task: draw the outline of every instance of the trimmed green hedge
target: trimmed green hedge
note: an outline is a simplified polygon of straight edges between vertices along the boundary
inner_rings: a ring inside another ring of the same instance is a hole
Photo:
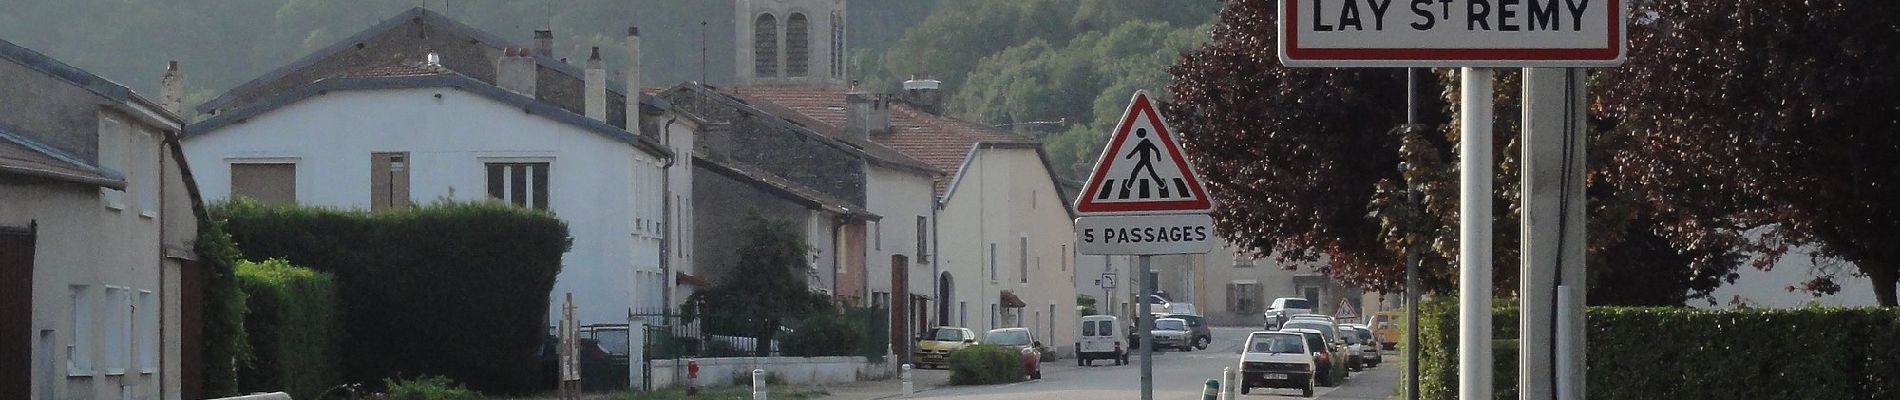
[[[222,221],[211,219],[200,223],[194,252],[200,257],[203,274],[203,302],[201,328],[202,347],[200,353],[202,368],[201,382],[204,397],[232,397],[239,393],[237,363],[242,354],[242,344],[248,341],[243,323],[243,314],[246,307],[244,294],[237,286],[236,265],[242,255],[226,232]]]
[[[238,282],[248,301],[244,321],[249,341],[248,351],[238,370],[239,386],[243,393],[284,391],[296,398],[314,398],[331,386],[341,383],[339,345],[344,335],[335,279],[329,274],[294,266],[278,258],[261,262],[240,262],[237,271]]]
[[[466,203],[438,202],[424,206],[377,212],[265,206],[246,200],[212,205],[212,215],[221,218],[246,259],[282,258],[294,264],[333,274],[339,284],[347,334],[341,353],[347,382],[375,383],[395,376],[444,375],[484,392],[525,393],[548,388],[537,353],[547,333],[549,295],[570,242],[566,224],[549,213],[487,202]]]
[[[1016,382],[1025,378],[1027,373],[1023,367],[1022,352],[991,344],[977,344],[960,348],[949,355],[948,364],[951,371],[951,384],[956,385],[978,385]]]
[[[1587,396],[1592,399],[1867,399],[1900,397],[1900,310],[1875,308],[1833,308],[1708,310],[1684,308],[1591,307],[1587,312]],[[1456,399],[1457,315],[1455,298],[1439,298],[1421,307],[1421,399]],[[1516,399],[1517,313],[1511,309],[1498,309],[1494,315],[1498,343],[1496,347],[1495,399]]]

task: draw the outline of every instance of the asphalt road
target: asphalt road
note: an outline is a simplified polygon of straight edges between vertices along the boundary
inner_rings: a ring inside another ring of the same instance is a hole
[[[1057,360],[1044,365],[1043,380],[1001,385],[957,387],[944,387],[920,393],[912,398],[987,400],[992,399],[1047,399],[1051,398],[1100,399],[1138,399],[1141,382],[1138,355],[1127,366],[1114,366],[1111,362],[1099,361],[1092,367],[1077,367],[1073,359]],[[1237,366],[1242,342],[1253,328],[1214,328],[1215,339],[1208,349],[1189,352],[1168,351],[1156,353],[1154,361],[1155,400],[1199,400],[1206,379],[1219,379],[1223,369]],[[1385,399],[1393,395],[1399,371],[1397,358],[1388,353],[1385,364],[1355,374],[1342,386],[1317,388],[1315,397],[1326,399]],[[1243,399],[1300,398],[1297,390],[1257,390]]]

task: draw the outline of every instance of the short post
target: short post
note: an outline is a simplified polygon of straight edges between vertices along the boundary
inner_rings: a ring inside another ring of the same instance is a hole
[[[1209,379],[1204,382],[1203,400],[1218,400],[1220,392],[1221,382],[1219,379]]]
[[[1222,394],[1220,398],[1224,400],[1236,399],[1235,389],[1236,377],[1233,367],[1223,367]]]
[[[752,374],[753,400],[768,400],[768,393],[766,383],[766,372],[762,369],[753,369]]]
[[[912,365],[907,363],[901,365],[901,371],[902,387],[901,391],[902,395],[908,396],[914,393]]]

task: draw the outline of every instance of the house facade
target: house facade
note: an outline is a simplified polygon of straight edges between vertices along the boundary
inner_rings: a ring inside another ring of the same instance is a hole
[[[532,47],[523,47],[430,10],[415,7],[234,88],[197,107],[212,118],[193,127],[188,145],[218,176],[200,180],[200,186],[222,198],[239,188],[258,192],[239,193],[269,201],[370,209],[447,199],[474,200],[489,198],[550,211],[568,222],[574,242],[550,300],[550,324],[559,315],[557,298],[574,291],[582,323],[626,323],[629,311],[659,309],[673,302],[680,276],[692,273],[692,149],[696,122],[672,114],[664,100],[639,92],[639,31],[630,28],[624,39],[632,59],[612,72],[596,57],[579,66],[553,58],[551,32],[536,31]],[[267,140],[285,129],[310,135],[284,141]],[[283,128],[270,132],[253,127],[266,120],[281,121]],[[396,167],[411,175],[384,178]],[[399,107],[412,115],[376,107]]]
[[[8,373],[0,376],[0,399],[122,398],[129,399],[179,399],[197,396],[197,304],[192,302],[203,279],[193,250],[201,211],[189,183],[190,171],[174,144],[183,123],[176,113],[177,96],[167,92],[168,108],[139,96],[123,86],[0,39],[0,92],[9,94],[0,98],[0,362]]]

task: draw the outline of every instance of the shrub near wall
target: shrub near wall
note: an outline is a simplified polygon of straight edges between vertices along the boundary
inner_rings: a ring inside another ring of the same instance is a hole
[[[214,218],[200,223],[195,249],[201,260],[203,287],[203,305],[201,327],[202,348],[200,352],[203,373],[201,377],[203,394],[208,397],[229,397],[239,393],[236,361],[241,357],[241,348],[247,340],[243,324],[243,313],[246,307],[244,295],[236,283],[236,266],[241,254],[224,229],[224,223]]]
[[[1706,310],[1682,308],[1591,307],[1588,311],[1586,396],[1591,399],[1859,399],[1900,398],[1900,310],[1872,308],[1818,308],[1759,310]],[[1421,309],[1421,393],[1425,399],[1456,399],[1456,298],[1432,302]],[[1516,398],[1516,353],[1499,348],[1495,398]],[[1517,313],[1501,310],[1494,316],[1500,339],[1516,339]]]
[[[240,391],[246,393],[284,391],[296,398],[314,398],[329,387],[341,383],[339,345],[344,336],[340,311],[341,307],[334,278],[329,274],[294,266],[282,260],[274,259],[261,262],[241,262],[237,269],[238,284],[248,299],[244,322],[248,335],[248,352],[239,366],[238,375]]]
[[[267,207],[243,200],[213,206],[212,215],[227,220],[227,229],[247,259],[281,258],[298,265],[334,274],[341,290],[347,336],[341,350],[347,382],[374,383],[396,376],[443,375],[485,392],[526,393],[552,385],[541,378],[537,352],[545,335],[549,294],[570,242],[566,225],[548,213],[492,203],[435,203],[429,205],[375,213],[312,208]]]
[[[1000,346],[988,344],[976,344],[952,351],[947,362],[951,370],[951,383],[955,385],[977,385],[1016,382],[1026,377],[1021,352]]]

